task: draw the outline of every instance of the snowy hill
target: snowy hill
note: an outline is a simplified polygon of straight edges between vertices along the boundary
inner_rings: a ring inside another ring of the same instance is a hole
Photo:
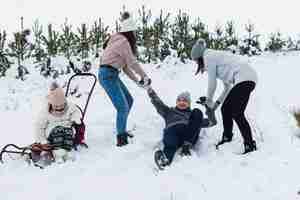
[[[300,71],[299,65],[300,58],[299,51],[285,55],[279,54],[272,54],[249,58],[259,75],[259,83],[247,109],[248,116],[254,129],[254,136],[258,144],[258,151],[246,156],[237,155],[242,149],[242,142],[240,134],[236,128],[233,142],[216,151],[214,145],[221,136],[222,130],[220,111],[218,111],[218,126],[201,132],[201,142],[191,158],[183,158],[176,157],[172,166],[166,170],[158,174],[153,171],[153,149],[161,137],[162,130],[164,125],[162,120],[155,111],[145,91],[139,88],[127,78],[122,77],[135,99],[134,106],[129,118],[129,129],[136,128],[134,132],[135,136],[131,144],[123,148],[115,147],[114,123],[115,111],[98,82],[87,111],[87,142],[90,148],[77,154],[75,161],[62,164],[54,164],[43,170],[29,166],[25,163],[20,161],[13,161],[0,165],[0,184],[1,200],[37,199],[50,200],[92,200],[96,199],[117,200],[194,200],[199,199],[212,200],[227,199],[236,200],[240,199],[247,200],[259,199],[268,200],[283,200],[300,199],[296,192],[300,189],[299,172],[300,139],[296,137],[297,131],[295,122],[288,111],[295,108],[300,108],[300,93],[298,92]],[[46,80],[36,73],[31,76],[24,82],[9,78],[0,79],[0,93],[1,147],[8,143],[27,145],[33,142],[33,122],[46,94],[50,80]],[[160,65],[145,65],[144,67],[153,81],[153,87],[165,102],[170,105],[174,105],[177,94],[186,90],[190,91],[194,100],[200,96],[205,95],[207,84],[206,76],[194,76],[195,69],[193,63],[182,64],[174,58],[170,58]],[[82,80],[78,90],[84,95],[80,99],[71,97],[77,104],[82,104],[86,95],[85,90],[88,84]],[[68,79],[67,75],[58,81],[62,84]],[[200,107],[194,103],[192,107]],[[219,87],[218,92],[223,88]]]

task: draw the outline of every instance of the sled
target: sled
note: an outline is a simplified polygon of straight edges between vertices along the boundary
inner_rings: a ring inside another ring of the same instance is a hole
[[[81,124],[79,125],[75,125],[74,127],[76,130],[74,141],[75,146],[74,147],[76,151],[77,147],[78,146],[82,146],[88,148],[88,146],[84,141],[86,133],[85,135],[85,133],[86,127],[84,122],[84,118],[86,114],[87,108],[92,94],[95,87],[97,81],[97,77],[94,74],[90,73],[77,73],[70,77],[70,78],[67,85],[65,96],[68,97],[70,93],[70,87],[72,80],[74,80],[75,77],[88,77],[93,79],[93,83],[88,94],[88,96],[86,102],[86,103],[83,109],[80,106],[76,105],[77,107],[80,111],[82,116],[81,119]]]
[[[85,125],[84,120],[89,102],[97,81],[97,77],[94,74],[90,73],[77,73],[75,74],[69,78],[65,94],[66,97],[68,97],[70,92],[70,85],[72,81],[76,77],[88,77],[92,79],[93,79],[92,85],[91,85],[86,102],[84,107],[82,109],[80,106],[76,105],[77,107],[80,111],[82,116],[81,119],[81,124],[77,125],[74,126],[75,130],[74,143],[74,150],[77,150],[78,146],[85,147],[83,148],[88,148],[88,146],[85,142],[84,143],[86,126]],[[40,152],[40,153],[44,151],[49,152],[52,154],[53,146],[52,148],[49,144],[46,149],[42,147],[40,147],[36,148],[36,143],[27,146],[21,147],[15,144],[8,144],[3,147],[0,153],[0,162],[4,164],[4,154],[6,154],[11,157],[16,156],[16,155],[20,157],[25,157],[28,162],[33,162],[33,157],[34,153]],[[40,166],[34,165],[36,166],[41,168]]]

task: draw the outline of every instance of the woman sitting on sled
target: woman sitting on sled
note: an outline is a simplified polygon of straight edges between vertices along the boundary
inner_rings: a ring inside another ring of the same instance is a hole
[[[51,84],[47,98],[47,104],[41,112],[35,124],[35,140],[37,148],[43,147],[41,149],[53,148],[51,158],[58,162],[62,162],[66,161],[69,157],[69,153],[72,149],[74,144],[74,139],[75,131],[74,126],[81,124],[81,114],[80,110],[76,106],[76,105],[66,100],[63,89],[55,82]],[[35,155],[35,161],[39,161],[44,155]]]

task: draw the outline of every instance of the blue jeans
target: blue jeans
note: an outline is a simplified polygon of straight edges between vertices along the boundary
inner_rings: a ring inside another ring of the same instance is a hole
[[[104,89],[117,111],[116,128],[117,126],[117,134],[124,134],[126,133],[127,119],[133,103],[133,98],[124,84],[120,79],[119,76],[119,71],[109,66],[101,66],[99,69],[98,74],[98,78],[101,85]]]

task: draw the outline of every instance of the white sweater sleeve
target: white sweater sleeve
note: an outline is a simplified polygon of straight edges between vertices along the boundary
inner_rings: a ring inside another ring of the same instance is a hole
[[[208,85],[207,94],[208,102],[212,102],[213,100],[214,95],[217,85],[216,66],[217,67],[215,63],[213,61],[212,63],[208,63],[207,70],[208,68]]]
[[[46,111],[41,111],[43,112],[40,112],[38,117],[34,125],[35,125],[35,142],[43,144],[46,144],[47,142],[46,130],[49,122],[48,122],[46,113],[44,112]]]

